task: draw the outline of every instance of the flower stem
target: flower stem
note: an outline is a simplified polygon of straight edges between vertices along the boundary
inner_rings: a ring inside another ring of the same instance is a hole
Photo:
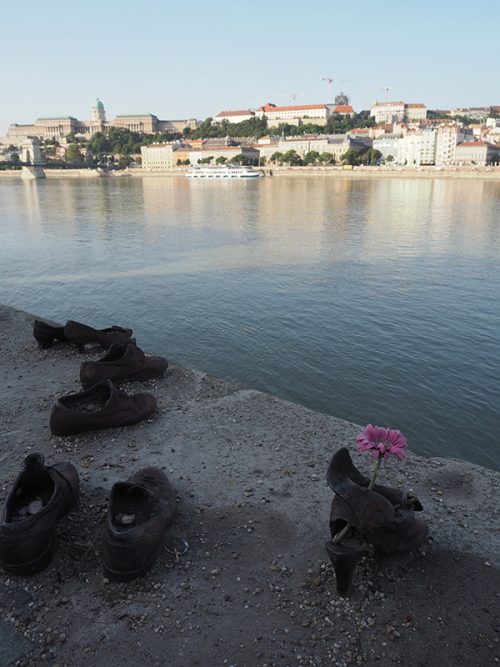
[[[341,540],[345,535],[351,527],[351,523],[347,523],[342,530],[335,534],[332,539],[333,544],[336,544],[341,541]]]
[[[374,468],[372,473],[372,477],[369,484],[368,489],[369,490],[371,491],[375,483],[380,467],[383,457],[382,453],[381,455],[380,453],[375,463]]]

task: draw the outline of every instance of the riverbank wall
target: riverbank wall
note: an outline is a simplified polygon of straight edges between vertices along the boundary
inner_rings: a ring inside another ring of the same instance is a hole
[[[418,551],[392,558],[366,558],[357,568],[350,598],[339,598],[325,550],[332,494],[324,479],[330,456],[341,446],[347,446],[360,469],[369,475],[372,459],[355,450],[356,425],[171,362],[165,378],[125,386],[126,392],[149,391],[158,399],[155,417],[135,426],[61,438],[51,436],[47,423],[56,397],[79,390],[79,366],[83,360],[100,358],[102,350],[89,350],[83,355],[65,343],[40,351],[31,335],[34,315],[5,306],[0,308],[0,440],[1,502],[5,501],[27,453],[42,452],[47,462],[72,461],[81,476],[80,506],[60,522],[53,561],[44,572],[26,579],[0,573],[0,664],[67,666],[157,664],[251,667],[305,665],[352,665],[493,664],[499,656],[498,629],[500,566],[499,501],[500,474],[463,461],[414,456],[384,464],[379,481],[416,492],[424,507],[422,518],[429,524],[430,538]],[[159,466],[169,477],[179,496],[179,514],[149,575],[126,584],[112,584],[102,575],[102,540],[111,486],[147,465]],[[133,327],[133,322],[87,322],[98,327],[116,324]],[[168,357],[168,350],[145,350]]]
[[[423,167],[416,168],[358,167],[351,169],[343,169],[339,167],[273,167],[256,167],[266,177],[299,176],[315,177],[313,176],[330,177],[343,179],[356,178],[424,178],[500,180],[500,167],[488,167],[478,168],[457,167],[445,168]],[[148,178],[178,176],[185,176],[188,170],[187,166],[165,170],[152,171],[134,168],[124,170],[108,171],[97,169],[45,169],[46,179],[128,178]],[[21,178],[21,170],[0,170],[0,178]]]

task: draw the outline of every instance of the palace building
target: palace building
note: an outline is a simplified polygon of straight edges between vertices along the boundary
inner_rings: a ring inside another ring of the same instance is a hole
[[[95,104],[91,109],[91,118],[83,122],[74,117],[70,116],[45,117],[39,118],[32,124],[11,124],[8,129],[6,137],[8,141],[14,144],[20,143],[29,137],[37,137],[42,140],[51,139],[64,142],[68,134],[79,135],[87,139],[91,137],[98,132],[104,133],[112,127],[126,128],[133,131],[151,134],[159,132],[181,132],[187,127],[195,130],[198,122],[194,119],[186,120],[160,120],[156,115],[148,113],[142,114],[119,115],[113,120],[107,121],[104,105],[101,100],[97,99]]]

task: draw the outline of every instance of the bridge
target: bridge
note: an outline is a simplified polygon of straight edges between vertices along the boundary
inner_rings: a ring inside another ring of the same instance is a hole
[[[22,178],[31,179],[38,179],[45,178],[44,163],[41,157],[39,138],[33,137],[25,140],[21,146],[21,156],[19,162],[7,161],[0,164],[3,166],[20,166],[22,170]]]

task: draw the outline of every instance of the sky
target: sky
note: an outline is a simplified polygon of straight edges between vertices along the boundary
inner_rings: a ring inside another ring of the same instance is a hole
[[[226,109],[255,108],[269,101],[279,105],[331,102],[330,93],[346,92],[356,110],[367,109],[376,100],[390,99],[424,103],[430,108],[500,105],[500,0],[484,0],[479,7],[457,0],[421,0],[416,3],[332,0],[307,3],[302,0],[203,1],[173,2],[169,0],[86,0],[80,4],[55,0],[20,0],[1,5],[0,114],[0,137],[11,123],[30,123],[42,116],[71,115],[86,121],[97,96],[103,100],[108,118],[127,113],[153,113],[162,119],[205,118]],[[330,90],[324,78],[333,79]]]

